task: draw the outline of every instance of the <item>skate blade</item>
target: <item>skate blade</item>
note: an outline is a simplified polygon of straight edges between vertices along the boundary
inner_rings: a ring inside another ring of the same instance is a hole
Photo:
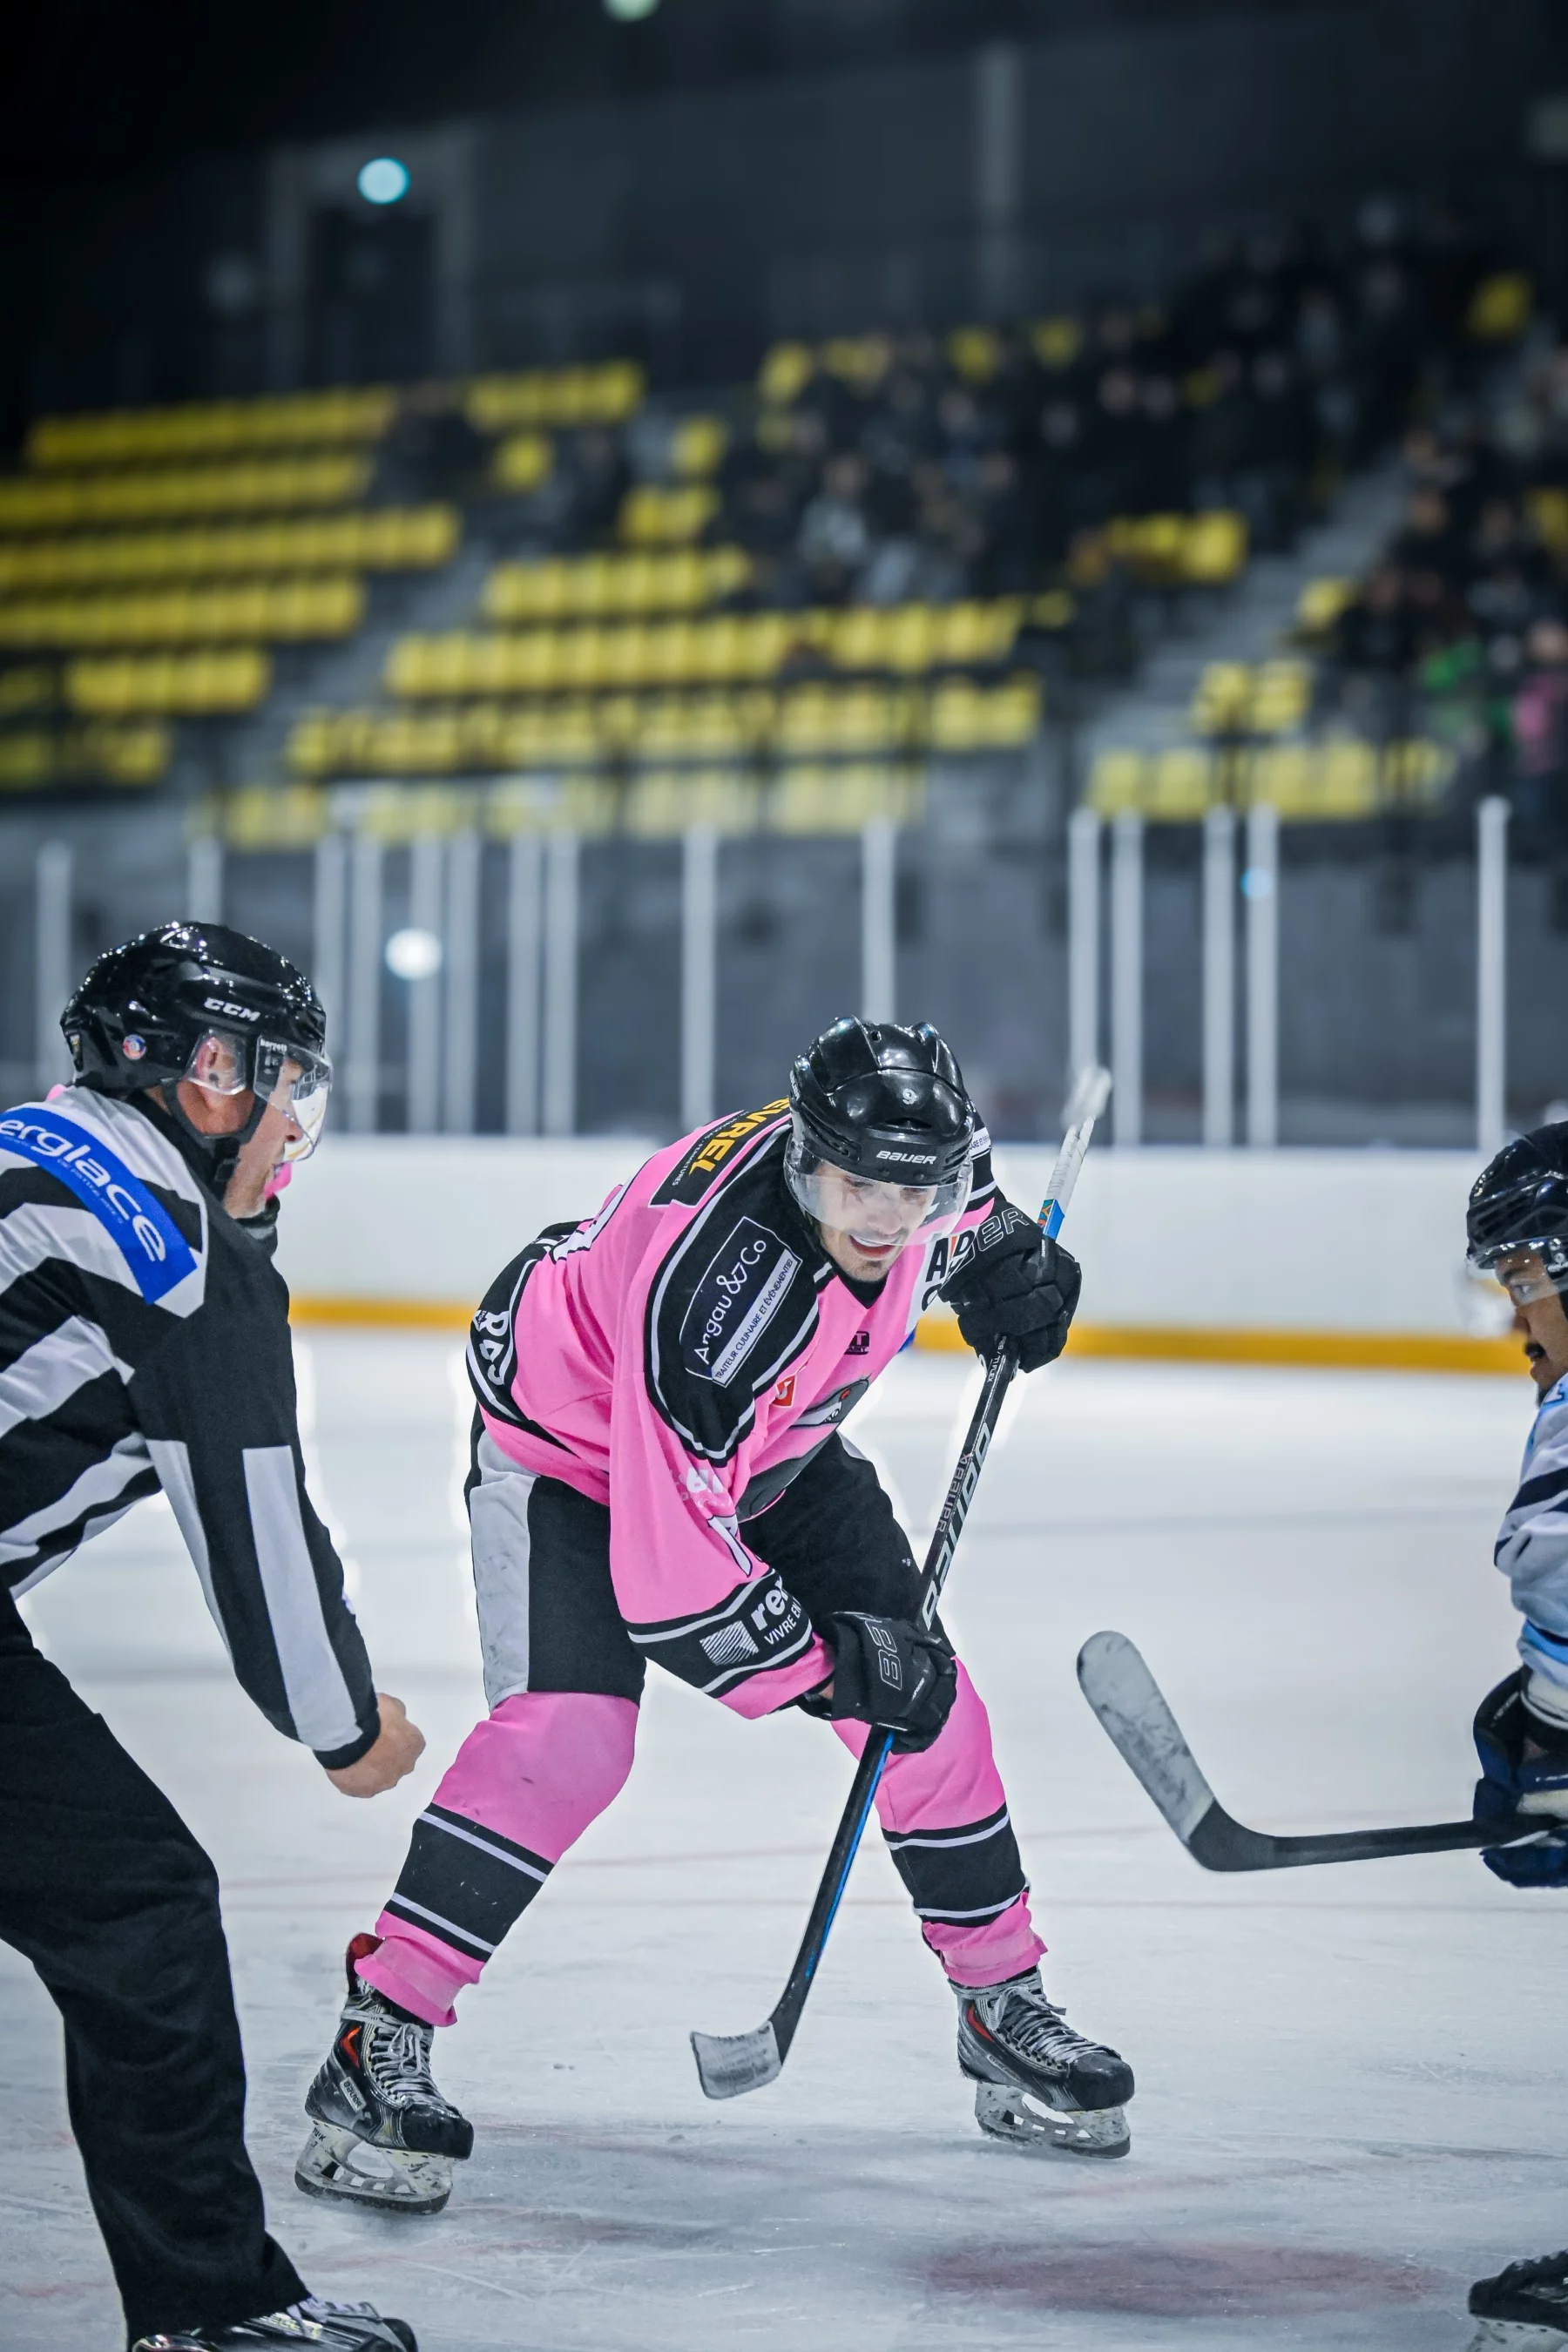
[[[713,2101],[741,2096],[778,2078],[783,2065],[772,2021],[758,2030],[739,2036],[714,2036],[693,2031],[689,2036],[703,2093]]]
[[[1016,2087],[981,2082],[975,2085],[975,2117],[983,2132],[1037,2152],[1101,2158],[1119,2158],[1128,2153],[1131,2142],[1124,2108],[1117,2106],[1098,2110],[1058,2111]]]
[[[440,2212],[449,2200],[453,2178],[453,2159],[444,2156],[381,2148],[362,2141],[342,2128],[317,2123],[295,2164],[295,2185],[306,2194],[417,2214]]]
[[[1468,2352],[1560,2352],[1568,2342],[1568,2334],[1550,2324],[1489,2319],[1481,2321]]]

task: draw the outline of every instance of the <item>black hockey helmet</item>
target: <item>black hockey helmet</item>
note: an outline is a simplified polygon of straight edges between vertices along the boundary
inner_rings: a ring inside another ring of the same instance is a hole
[[[1568,1290],[1568,1121],[1541,1127],[1506,1145],[1487,1166],[1470,1190],[1467,1216],[1469,1265],[1480,1273],[1498,1273],[1514,1297],[1523,1303],[1550,1290]],[[1537,1258],[1541,1270],[1529,1288],[1530,1275],[1508,1275],[1509,1260]]]
[[[939,1033],[929,1023],[909,1027],[845,1016],[822,1034],[792,1067],[789,1092],[796,1149],[867,1181],[905,1185],[946,1186],[957,1181],[968,1164],[978,1121],[955,1058]]]
[[[292,1157],[310,1149],[320,1130],[331,1082],[324,1010],[309,980],[277,950],[219,924],[169,921],[101,955],[73,992],[60,1021],[79,1080],[99,1092],[126,1097],[158,1085],[169,1088],[168,1108],[224,1179],[240,1148],[285,1084],[288,1106],[305,1134]],[[185,1077],[221,1096],[254,1090],[256,1105],[237,1135],[209,1139],[186,1119],[174,1088]]]

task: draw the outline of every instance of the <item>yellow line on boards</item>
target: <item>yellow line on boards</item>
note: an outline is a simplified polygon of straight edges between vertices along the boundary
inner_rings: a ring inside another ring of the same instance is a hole
[[[1527,1369],[1519,1340],[1514,1338],[1493,1339],[1459,1335],[1245,1328],[1073,1325],[1068,1352],[1081,1356],[1176,1361],[1523,1375]],[[927,1316],[917,1328],[917,1348],[960,1352],[965,1347],[954,1319]]]
[[[1460,1335],[1074,1324],[1068,1351],[1078,1356],[1155,1360],[1523,1375],[1526,1368],[1518,1339],[1490,1339]],[[293,1298],[290,1319],[298,1326],[457,1331],[467,1329],[474,1307],[460,1301],[306,1296]],[[917,1328],[916,1346],[923,1349],[963,1353],[965,1345],[952,1316],[927,1316]]]
[[[475,1310],[475,1303],[441,1300],[415,1300],[373,1297],[294,1297],[290,1303],[290,1321],[296,1325],[466,1330]]]

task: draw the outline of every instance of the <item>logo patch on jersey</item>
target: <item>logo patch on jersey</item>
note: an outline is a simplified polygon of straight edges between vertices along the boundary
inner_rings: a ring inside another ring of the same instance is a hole
[[[848,1356],[857,1357],[868,1355],[870,1351],[870,1334],[868,1330],[860,1330],[852,1336],[846,1352]]]
[[[787,1098],[782,1098],[707,1130],[690,1155],[652,1196],[652,1205],[696,1205],[703,1198],[715,1173],[741,1142],[789,1108]]]
[[[118,1246],[144,1300],[155,1304],[195,1269],[197,1259],[182,1234],[145,1185],[99,1137],[52,1113],[32,1116],[14,1113],[0,1120],[0,1150],[28,1159],[66,1184],[107,1230]]]
[[[736,1621],[713,1633],[700,1636],[700,1646],[712,1664],[719,1665],[731,1665],[760,1654],[759,1647],[743,1623]]]
[[[795,1377],[792,1374],[781,1380],[775,1388],[772,1402],[776,1407],[786,1408],[793,1403],[795,1391]]]
[[[734,1380],[784,1301],[802,1262],[776,1233],[748,1217],[739,1219],[703,1274],[681,1323],[679,1339],[686,1369],[697,1377],[723,1387]]]

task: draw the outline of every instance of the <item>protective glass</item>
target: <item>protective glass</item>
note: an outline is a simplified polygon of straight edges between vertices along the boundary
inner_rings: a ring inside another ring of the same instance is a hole
[[[847,1234],[860,1248],[876,1253],[950,1235],[965,1211],[972,1185],[972,1166],[967,1160],[956,1179],[937,1186],[907,1186],[861,1178],[817,1156],[797,1135],[786,1152],[786,1181],[798,1205],[820,1226]]]
[[[253,1090],[264,1105],[282,1111],[298,1131],[286,1144],[283,1160],[289,1162],[308,1157],[319,1139],[329,1102],[332,1074],[330,1057],[301,1046],[270,1039],[241,1037],[213,1029],[201,1036],[189,1057],[184,1076],[205,1090],[225,1097]]]
[[[1515,1307],[1532,1304],[1568,1288],[1568,1262],[1562,1235],[1499,1245],[1473,1254],[1468,1262],[1470,1272],[1500,1286]]]

